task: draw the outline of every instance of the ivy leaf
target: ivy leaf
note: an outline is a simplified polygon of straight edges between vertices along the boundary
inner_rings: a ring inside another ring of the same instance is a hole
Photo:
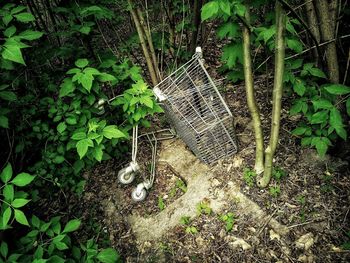
[[[81,223],[81,221],[77,219],[72,219],[74,220],[71,220],[66,224],[62,233],[66,233],[76,231],[79,227]]]
[[[242,44],[232,44],[234,43],[227,45],[223,48],[223,52],[222,59],[227,62],[227,65],[229,69],[233,68],[236,64],[236,63],[238,59],[241,63],[242,61],[242,56],[243,52],[242,48]]]
[[[21,198],[16,198],[18,199],[14,199],[11,204],[14,208],[19,208],[25,206],[29,201],[30,203],[30,200]]]
[[[25,12],[23,13],[22,13],[14,15],[15,18],[19,21],[25,23],[30,22],[35,20],[35,18],[31,13]]]
[[[29,226],[29,224],[25,215],[21,210],[15,209],[14,208],[15,216],[15,220],[19,223],[23,225],[25,225]]]
[[[26,173],[20,173],[10,182],[15,185],[21,187],[25,186],[29,184],[34,180],[35,176],[31,176],[30,174]]]
[[[237,36],[237,33],[239,29],[239,25],[236,23],[231,22],[227,22],[220,26],[217,32],[219,39],[222,39],[226,37],[227,36],[233,38]]]
[[[71,78],[65,78],[63,82],[60,86],[59,97],[63,97],[68,95],[74,91],[75,89],[75,84],[73,83]]]
[[[9,162],[3,170],[0,176],[1,180],[6,184],[12,177],[13,171],[12,172],[12,167],[10,163]]]
[[[8,101],[16,101],[17,99],[17,97],[15,93],[11,91],[0,91],[0,98],[1,98]]]
[[[332,85],[328,85],[324,88],[331,94],[336,95],[344,95],[350,93],[350,87],[344,85],[338,84],[330,84]]]
[[[14,197],[14,188],[12,184],[7,184],[6,186],[5,184],[3,191],[3,195],[6,201],[12,201]]]
[[[75,65],[80,68],[82,68],[86,67],[89,63],[89,62],[88,60],[84,58],[85,59],[79,59],[75,61]]]
[[[39,39],[41,36],[42,38],[43,33],[38,31],[28,30],[22,32],[17,36],[19,37],[26,40],[30,40],[28,41]]]
[[[219,6],[218,2],[214,1],[212,1],[207,3],[202,7],[201,16],[202,21],[204,21],[210,18],[211,18],[217,14],[219,10]]]
[[[94,145],[92,140],[88,138],[84,139],[83,139],[77,142],[76,146],[78,154],[81,160],[85,155],[87,153],[88,147],[93,147]]]
[[[3,46],[2,57],[5,59],[15,62],[25,65],[25,63],[22,55],[21,48],[13,43],[11,44],[6,44]]]
[[[106,248],[108,249],[103,249],[102,251],[98,253],[97,258],[97,259],[103,263],[113,263],[117,262],[120,257],[118,253],[114,249],[110,248]]]
[[[124,138],[126,137],[124,133],[118,129],[116,125],[109,125],[104,128],[102,132],[103,136],[107,138],[107,139],[118,138]]]

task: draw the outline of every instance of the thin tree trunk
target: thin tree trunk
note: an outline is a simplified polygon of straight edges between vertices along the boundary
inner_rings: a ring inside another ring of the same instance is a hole
[[[318,16],[320,23],[320,27],[322,36],[322,40],[325,42],[330,40],[334,38],[335,28],[333,21],[331,21],[331,16],[327,0],[317,0],[316,3]],[[337,55],[336,42],[332,42],[326,46],[326,57],[328,72],[329,80],[333,83],[339,83],[339,68]]]
[[[320,35],[319,28],[318,24],[317,17],[314,5],[312,1],[307,1],[305,6],[306,10],[307,17],[308,21],[308,25],[310,29],[310,30],[315,37],[318,43],[320,43]],[[314,49],[313,51],[316,61],[317,65],[318,64],[319,56],[317,49]]]
[[[270,181],[273,168],[273,157],[277,147],[279,136],[280,123],[281,111],[281,103],[283,88],[284,61],[285,57],[285,39],[284,35],[286,18],[285,12],[282,7],[280,3],[276,0],[276,28],[277,32],[275,46],[275,66],[273,94],[273,102],[272,115],[271,132],[270,137],[269,144],[265,151],[265,161],[264,174],[262,178],[257,182],[260,187],[266,187]]]
[[[255,136],[256,149],[255,156],[255,170],[257,174],[261,174],[264,169],[264,149],[263,134],[261,126],[261,121],[258,107],[255,99],[253,78],[250,42],[250,31],[247,26],[243,25],[243,64],[245,80],[245,86],[246,90],[247,102],[252,118]],[[246,11],[245,18],[249,24],[250,22],[249,5],[246,5]]]
[[[191,53],[194,53],[197,45],[198,33],[200,25],[201,20],[200,18],[201,10],[203,2],[202,0],[196,0],[194,1],[193,20],[194,30],[193,30],[191,38],[190,49]]]
[[[153,64],[155,70],[157,75],[157,79],[160,80],[161,78],[158,66],[158,64],[154,47],[153,43],[152,38],[149,27],[147,26],[142,14],[141,10],[139,8],[135,9],[137,10],[138,17],[143,30],[143,32],[146,37]]]
[[[130,12],[131,14],[137,30],[140,42],[146,61],[147,65],[150,75],[152,83],[154,86],[157,85],[158,82],[157,77],[155,70],[153,66],[151,57],[145,41],[145,36],[142,29],[141,25],[136,12],[133,6],[132,0],[128,0],[128,1],[130,8]]]

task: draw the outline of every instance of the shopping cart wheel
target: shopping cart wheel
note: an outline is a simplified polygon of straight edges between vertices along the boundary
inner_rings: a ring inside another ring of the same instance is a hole
[[[118,181],[122,184],[129,184],[133,181],[135,177],[135,173],[134,172],[128,173],[125,168],[124,168],[120,170],[118,174]]]
[[[147,192],[145,188],[142,188],[141,190],[137,188],[135,188],[132,192],[131,196],[134,201],[139,202],[145,200],[146,196],[147,196]]]

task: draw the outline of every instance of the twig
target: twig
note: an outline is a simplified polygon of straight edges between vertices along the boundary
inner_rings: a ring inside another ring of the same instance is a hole
[[[343,84],[344,86],[347,78],[347,76],[349,67],[350,57],[350,49],[349,47],[349,51],[348,54],[349,52],[348,56],[346,68],[345,74],[344,75]]]
[[[327,218],[325,217],[321,218],[319,218],[312,220],[297,224],[292,225],[287,227],[288,229],[296,227],[305,225],[310,224],[316,222],[320,222],[324,220],[325,219]]]
[[[273,213],[269,216],[268,220],[266,220],[266,221],[256,235],[258,237],[265,228],[269,223],[278,210],[278,208],[276,208]]]

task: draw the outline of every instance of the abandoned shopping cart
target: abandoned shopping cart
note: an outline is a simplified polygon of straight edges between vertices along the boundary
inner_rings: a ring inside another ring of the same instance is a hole
[[[167,77],[154,87],[153,91],[171,124],[175,129],[178,135],[188,146],[199,159],[208,164],[211,164],[224,157],[230,156],[237,152],[237,145],[235,141],[235,137],[232,114],[218,90],[215,84],[204,67],[201,48],[197,47],[196,52],[190,60]],[[150,178],[139,184],[132,193],[132,199],[136,201],[142,201],[146,196],[146,191],[152,187],[155,175],[155,165],[156,161],[157,139],[156,133],[146,135],[152,147],[152,162]],[[136,160],[137,149],[138,129],[136,125],[133,130],[132,160],[128,166],[119,171],[118,176],[119,181],[124,184],[132,183],[135,175],[141,170]]]

